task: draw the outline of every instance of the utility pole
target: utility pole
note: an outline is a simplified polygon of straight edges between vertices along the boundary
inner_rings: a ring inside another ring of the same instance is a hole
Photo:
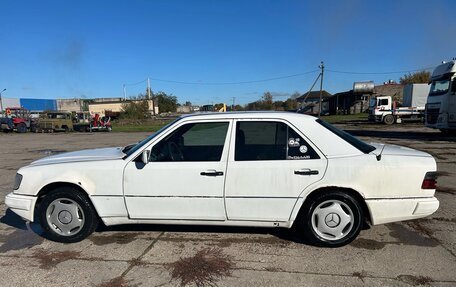
[[[147,81],[147,94],[148,100],[151,100],[151,88],[150,79],[148,76]],[[152,113],[155,117],[155,103],[153,97],[152,98]]]
[[[321,116],[322,102],[322,91],[323,85],[324,67],[324,63],[322,60],[321,63],[319,66],[320,70],[321,68],[320,76],[321,74],[320,81],[320,94],[319,109],[318,118],[322,117]]]
[[[124,97],[124,101],[126,101],[126,96],[127,98],[126,91],[126,86],[127,85],[123,84],[123,91]]]
[[[7,90],[5,89],[7,88],[3,89],[0,93],[0,112],[3,112],[2,96],[2,93]]]
[[[232,97],[232,111],[236,110],[235,109],[235,97]]]

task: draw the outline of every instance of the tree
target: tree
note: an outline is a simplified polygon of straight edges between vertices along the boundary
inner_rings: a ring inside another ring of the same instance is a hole
[[[298,103],[295,97],[294,99],[292,95],[292,97],[288,99],[284,102],[284,106],[283,106],[286,111],[297,110],[298,108]]]
[[[265,92],[262,98],[262,104],[261,109],[264,110],[272,110],[273,108],[273,97],[271,93],[267,91],[268,92]]]
[[[120,115],[121,118],[132,119],[145,119],[149,117],[150,115],[148,102],[145,100],[141,100],[139,101],[130,101],[123,104],[122,105],[122,111]]]
[[[239,105],[235,105],[234,110],[237,111],[243,111],[244,109],[244,107],[238,104]]]
[[[154,94],[154,98],[157,101],[160,113],[161,112],[176,112],[177,106],[177,97],[172,95],[173,94],[167,95],[166,93],[162,92],[157,92],[159,93]]]
[[[281,111],[284,110],[284,106],[285,102],[281,101],[274,101],[273,104],[273,109],[277,111]]]
[[[423,83],[428,83],[430,80],[431,75],[429,71],[423,71],[425,70],[417,72],[405,74],[403,77],[400,77],[400,84],[404,84]]]

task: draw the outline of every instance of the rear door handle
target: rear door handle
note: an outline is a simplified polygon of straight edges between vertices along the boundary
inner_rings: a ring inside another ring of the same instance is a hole
[[[294,174],[299,175],[318,175],[319,173],[319,171],[317,170],[304,169],[302,170],[296,170],[295,169]]]
[[[205,176],[214,176],[212,177],[219,176],[223,176],[224,173],[221,171],[211,170],[207,170],[209,171],[201,172],[200,175]]]

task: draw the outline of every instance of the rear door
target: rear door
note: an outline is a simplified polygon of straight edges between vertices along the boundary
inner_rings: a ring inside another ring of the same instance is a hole
[[[280,120],[237,120],[233,129],[230,147],[234,147],[234,152],[230,152],[228,166],[225,189],[225,202],[228,220],[288,221],[298,197],[306,187],[322,178],[326,170],[327,160],[311,143],[305,136],[287,122]]]

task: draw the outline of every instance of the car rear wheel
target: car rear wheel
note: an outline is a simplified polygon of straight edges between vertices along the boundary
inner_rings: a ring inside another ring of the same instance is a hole
[[[356,198],[344,192],[338,191],[333,191],[325,193],[319,194],[306,200],[301,213],[298,219],[298,223],[299,231],[309,242],[318,246],[331,247],[337,247],[345,245],[349,243],[355,239],[361,230],[363,221],[363,212],[361,207]]]
[[[86,196],[79,191],[75,189],[67,187],[63,187],[55,190],[45,196],[40,203],[39,208],[39,215],[40,223],[45,233],[44,236],[51,240],[59,242],[68,243],[77,242],[82,240],[89,236],[96,228],[98,224],[98,217],[92,205]]]

